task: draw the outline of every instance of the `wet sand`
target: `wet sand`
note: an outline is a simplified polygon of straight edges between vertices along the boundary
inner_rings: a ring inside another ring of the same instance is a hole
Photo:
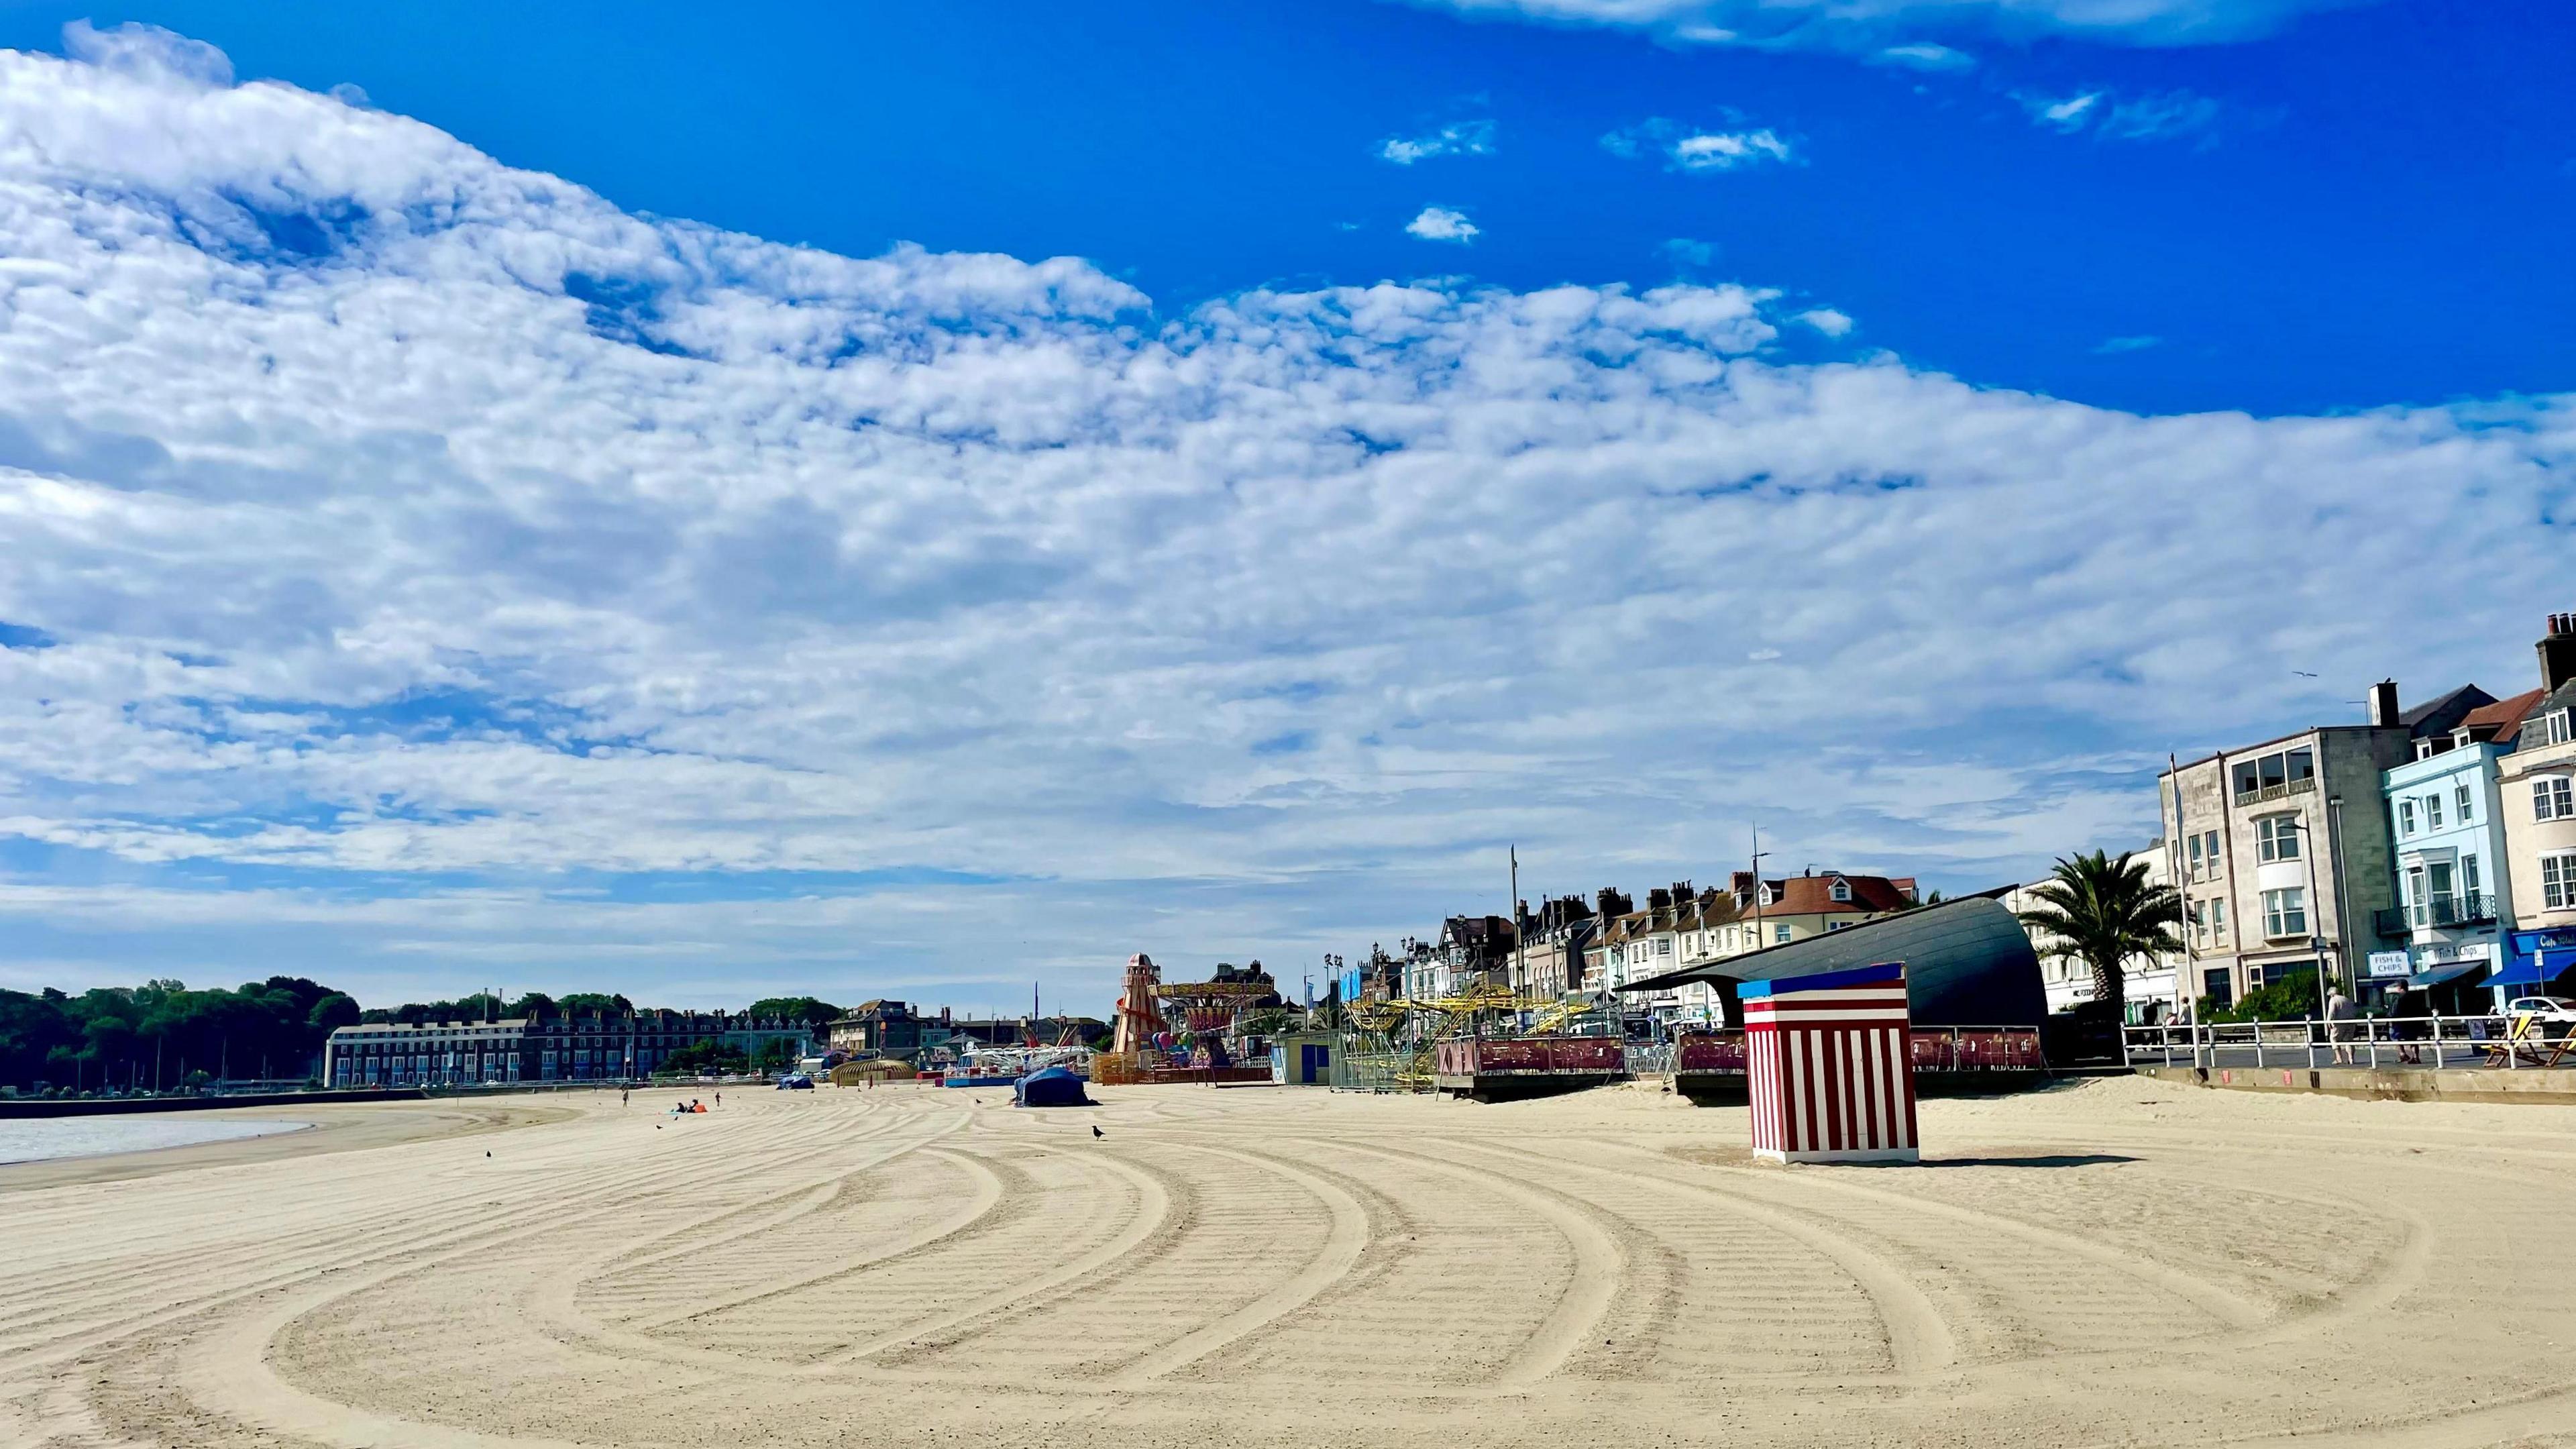
[[[323,1131],[155,1154],[0,1169],[16,1251],[0,1272],[0,1444],[581,1445],[1428,1445],[2467,1445],[2576,1443],[2576,1301],[2561,1270],[2576,1197],[2576,1108],[2346,1102],[2102,1080],[2011,1099],[1925,1103],[1926,1167],[1765,1167],[1747,1160],[1745,1115],[1632,1088],[1504,1107],[1275,1089],[1107,1088],[1097,1109],[1014,1112],[1005,1095],[906,1087],[730,1094],[724,1111],[677,1121],[615,1097],[342,1107]]]
[[[292,1121],[309,1125],[295,1132],[139,1152],[76,1157],[0,1165],[0,1195],[41,1187],[128,1180],[199,1166],[239,1165],[500,1130],[579,1115],[573,1110],[535,1096],[481,1100],[253,1107],[152,1115],[134,1120],[157,1121],[180,1115],[191,1121]],[[88,1118],[51,1118],[38,1121],[84,1121]]]

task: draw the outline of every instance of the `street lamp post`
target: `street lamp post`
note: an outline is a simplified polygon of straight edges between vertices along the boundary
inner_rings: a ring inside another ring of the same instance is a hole
[[[2328,974],[2325,942],[2321,932],[2320,900],[2315,865],[2316,832],[2302,816],[2291,825],[2302,839],[2301,848],[2308,885],[2305,922],[2310,928],[2310,944],[2316,963],[2320,1021],[2328,1018]]]

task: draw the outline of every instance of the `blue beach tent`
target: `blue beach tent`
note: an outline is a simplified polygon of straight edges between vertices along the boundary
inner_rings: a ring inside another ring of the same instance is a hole
[[[1096,1105],[1085,1094],[1082,1080],[1062,1066],[1048,1066],[1021,1078],[1015,1084],[1015,1105],[1023,1107],[1056,1107]]]

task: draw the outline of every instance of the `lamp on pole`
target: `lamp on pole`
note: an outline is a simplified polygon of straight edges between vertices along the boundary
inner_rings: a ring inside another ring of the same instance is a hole
[[[2301,850],[2307,881],[2306,908],[2303,914],[2309,933],[2310,948],[2315,957],[2319,1006],[2319,1020],[2326,1020],[2328,1015],[2328,975],[2324,939],[2320,932],[2320,905],[2315,864],[2316,832],[2302,816],[2289,823],[2301,839]]]

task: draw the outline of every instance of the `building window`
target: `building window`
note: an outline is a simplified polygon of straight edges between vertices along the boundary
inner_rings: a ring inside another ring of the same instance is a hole
[[[2534,805],[2533,809],[2535,820],[2545,820],[2576,817],[2576,799],[2571,799],[2571,776],[2560,775],[2533,780]]]
[[[2258,859],[2265,862],[2299,859],[2299,822],[2296,816],[2272,816],[2257,821]],[[2412,830],[2410,813],[2407,829]]]
[[[2479,858],[2473,854],[2464,854],[2460,860],[2460,866],[2463,891],[2472,896],[2482,893],[2481,872]]]
[[[1775,927],[1775,943],[1788,943],[1792,938],[1792,928],[1788,925],[1784,924]]]
[[[2232,981],[2229,970],[2224,967],[2206,968],[2203,973],[2204,992],[2215,1008],[2224,1009],[2233,1005]]]
[[[1849,902],[1852,898],[1851,889],[1847,881],[1836,879],[1829,889],[1829,897],[1836,902]]]
[[[2262,892],[2266,937],[2272,939],[2309,935],[2304,888],[2294,887]]]
[[[2215,936],[2223,941],[2227,931],[2227,901],[2222,897],[2211,899],[2212,926]]]
[[[2417,824],[2416,805],[2412,797],[2398,801],[2398,822],[2401,835],[2411,836],[2416,832]]]
[[[2538,743],[2544,745],[2563,744],[2576,737],[2576,710],[2560,709],[2545,716],[2532,727],[2538,731]]]
[[[2196,901],[2189,906],[2189,916],[2192,935],[2196,945],[2206,945],[2208,940],[2208,902]]]
[[[2235,763],[2233,785],[2238,804],[2249,803],[2249,798],[2273,798],[2279,795],[2314,788],[2314,757],[2312,748],[2302,747]]]
[[[1847,928],[1857,923],[1847,920],[1830,920],[1827,925],[1828,931],[1838,931]]]
[[[2188,879],[2196,881],[2202,878],[2203,867],[2202,844],[2202,836],[2195,834],[2187,838],[2187,851]]]
[[[2576,851],[2542,856],[2540,862],[2543,904],[2546,909],[2557,910],[2576,909]]]
[[[2455,814],[2459,824],[2465,826],[2472,823],[2471,794],[2470,786],[2465,782],[2455,783],[2454,792]]]
[[[2443,801],[2439,793],[2424,796],[2424,804],[2428,829],[2437,830],[2444,829]]]

